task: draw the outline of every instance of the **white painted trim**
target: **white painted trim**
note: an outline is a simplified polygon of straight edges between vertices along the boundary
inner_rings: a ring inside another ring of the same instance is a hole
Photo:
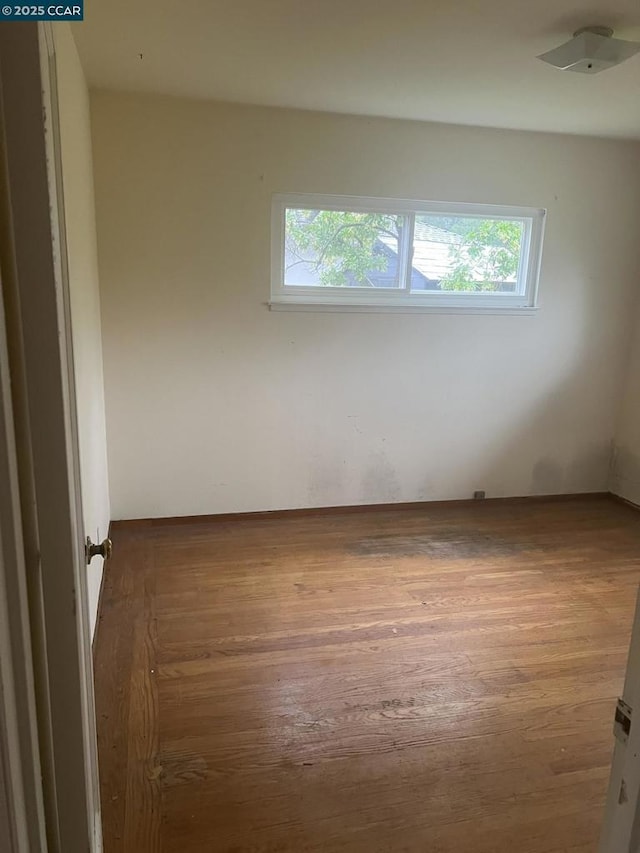
[[[272,199],[271,224],[271,296],[269,305],[272,310],[307,310],[302,306],[332,306],[321,310],[347,310],[348,306],[366,307],[377,311],[393,309],[408,313],[519,313],[536,308],[540,274],[546,210],[526,207],[418,200],[292,193],[274,195]],[[292,207],[304,209],[345,210],[357,212],[390,213],[405,216],[412,233],[416,214],[443,214],[519,220],[524,223],[524,235],[517,280],[521,288],[514,294],[497,293],[410,292],[408,273],[409,242],[407,235],[399,249],[401,288],[334,288],[284,285],[285,212]]]
[[[492,315],[523,316],[534,317],[538,312],[538,307],[487,307],[467,305],[463,306],[445,306],[405,304],[378,304],[314,302],[309,302],[293,299],[267,303],[270,310],[278,312],[287,312],[362,313],[423,314],[460,315]]]
[[[535,213],[544,214],[543,210],[526,206],[500,205],[477,203],[468,203],[400,198],[356,196],[333,194],[291,193],[278,193],[273,195],[273,201],[292,207],[315,209],[344,210],[367,212],[382,212],[403,214],[424,213],[447,214],[477,217],[484,215],[504,219],[519,219],[529,217]]]

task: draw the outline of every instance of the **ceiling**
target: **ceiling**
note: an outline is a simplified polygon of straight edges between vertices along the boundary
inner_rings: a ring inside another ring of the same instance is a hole
[[[595,76],[561,72],[534,58],[565,41],[581,26],[600,24],[614,27],[616,36],[640,41],[640,0],[367,0],[134,0],[87,0],[84,23],[74,25],[74,32],[91,87],[167,94],[257,104],[445,122],[616,137],[640,138],[640,55],[619,66]]]

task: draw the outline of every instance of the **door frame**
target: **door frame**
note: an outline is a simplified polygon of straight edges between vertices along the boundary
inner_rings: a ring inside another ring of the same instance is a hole
[[[0,23],[0,97],[2,105],[1,154],[4,179],[0,204],[3,212],[0,257],[11,408],[2,400],[2,419],[12,427],[17,493],[13,495],[13,510],[19,510],[22,559],[3,564],[14,585],[21,577],[26,599],[16,615],[19,630],[11,630],[11,645],[16,647],[21,631],[29,636],[34,701],[29,705],[21,694],[18,705],[26,709],[32,734],[37,730],[38,763],[42,781],[40,799],[47,839],[30,838],[15,850],[60,853],[100,853],[102,846],[93,681],[82,511],[61,158],[58,115],[54,27],[50,24],[30,22]],[[0,518],[4,542],[6,519]]]
[[[36,711],[34,679],[24,556],[16,459],[13,413],[11,398],[6,330],[2,298],[2,278],[0,269],[0,471],[4,473],[0,480],[0,848],[15,853],[46,849],[46,838]],[[0,244],[5,231],[0,224]],[[5,254],[0,247],[0,259]]]

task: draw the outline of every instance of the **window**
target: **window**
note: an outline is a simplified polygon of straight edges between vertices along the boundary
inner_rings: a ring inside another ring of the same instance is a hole
[[[541,209],[335,196],[274,195],[272,214],[272,271],[271,308],[310,306],[356,309],[367,305],[371,310],[479,311],[526,311],[535,308],[545,213]]]

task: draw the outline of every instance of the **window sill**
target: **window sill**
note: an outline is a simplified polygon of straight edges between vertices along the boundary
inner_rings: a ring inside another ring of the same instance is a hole
[[[470,305],[450,306],[425,305],[377,304],[365,304],[317,302],[276,301],[272,300],[267,304],[270,311],[299,312],[358,313],[432,314],[461,315],[486,315],[533,316],[538,312],[538,307],[518,306],[476,306]]]

